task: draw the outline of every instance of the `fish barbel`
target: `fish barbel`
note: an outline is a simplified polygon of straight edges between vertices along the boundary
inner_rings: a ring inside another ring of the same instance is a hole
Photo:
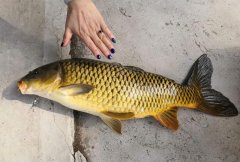
[[[125,66],[115,63],[109,63],[87,59],[71,59],[63,60],[45,65],[34,70],[25,76],[18,82],[18,86],[22,94],[34,94],[57,102],[69,108],[98,116],[110,127],[117,132],[121,134],[121,125],[120,121],[135,118],[143,118],[149,116],[153,117],[166,127],[174,130],[178,129],[177,111],[179,107],[192,108],[216,116],[235,116],[239,114],[233,103],[219,92],[211,88],[211,77],[213,69],[210,59],[204,54],[196,60],[183,84],[179,84],[174,81],[160,75],[146,72],[140,68],[129,66]]]

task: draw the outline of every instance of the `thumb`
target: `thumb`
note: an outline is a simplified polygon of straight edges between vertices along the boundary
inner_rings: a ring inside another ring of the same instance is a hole
[[[70,43],[71,39],[71,38],[73,34],[69,28],[66,28],[64,33],[63,40],[61,46],[61,47],[65,47]]]

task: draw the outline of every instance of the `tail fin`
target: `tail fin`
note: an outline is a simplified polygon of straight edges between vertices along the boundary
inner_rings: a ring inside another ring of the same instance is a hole
[[[232,102],[226,97],[219,92],[211,88],[211,78],[213,71],[213,69],[211,61],[207,56],[208,55],[204,54],[203,55],[199,57],[193,65],[191,69],[189,74],[184,82],[184,84],[190,85],[195,87],[200,90],[200,93],[202,97],[202,101],[197,109],[205,113],[217,116],[237,116],[238,112],[236,108]]]

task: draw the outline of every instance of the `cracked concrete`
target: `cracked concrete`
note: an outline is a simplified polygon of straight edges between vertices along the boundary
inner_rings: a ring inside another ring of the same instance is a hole
[[[225,161],[236,162],[240,160],[240,134],[239,129],[240,117],[228,118],[222,118],[214,117],[194,111],[182,109],[178,113],[180,125],[180,129],[174,133],[162,127],[152,118],[133,120],[123,122],[123,132],[121,136],[111,131],[99,118],[83,113],[73,115],[73,111],[41,97],[32,109],[32,104],[36,96],[21,96],[15,86],[15,80],[22,76],[28,71],[45,63],[69,57],[69,47],[61,49],[59,45],[63,34],[66,11],[66,7],[62,0],[42,1],[24,1],[12,0],[10,1],[1,1],[0,12],[0,92],[1,96],[0,101],[0,162],[31,161],[94,161],[170,161],[209,161],[213,162]],[[220,1],[212,0],[154,0],[150,1],[128,0],[121,1],[113,0],[94,1],[117,38],[116,53],[113,58],[113,62],[140,67],[147,71],[163,75],[182,83],[187,72],[196,58],[203,53],[207,53],[213,62],[214,70],[212,82],[213,87],[230,98],[239,110],[240,100],[240,45],[240,20],[239,15],[240,5],[237,0]],[[70,53],[72,57],[82,57],[94,58],[82,44],[75,44]]]
[[[85,151],[84,145],[82,144],[83,142],[82,133],[81,126],[82,128],[82,123],[80,115],[81,112],[76,111],[72,112],[74,113],[74,136],[73,147],[74,155],[73,153],[74,159],[74,161],[79,161],[79,158],[83,159],[81,158],[85,159],[80,161],[85,161],[90,162],[90,158],[89,160],[87,153]]]
[[[72,110],[66,108],[58,104],[53,104],[48,100],[41,98],[34,104],[35,96],[23,96],[17,91],[16,84],[16,80],[23,76],[29,71],[44,64],[61,58],[60,55],[69,56],[65,53],[61,52],[57,41],[62,37],[62,30],[58,31],[54,26],[55,25],[63,29],[64,25],[64,18],[66,6],[62,3],[55,1],[58,7],[62,6],[63,10],[56,8],[50,11],[49,5],[53,5],[48,2],[42,1],[21,1],[14,0],[10,1],[1,1],[0,12],[0,62],[1,66],[0,71],[0,89],[1,97],[0,105],[1,109],[0,114],[0,143],[1,147],[0,152],[0,162],[9,162],[22,161],[26,162],[45,161],[73,161],[72,153],[73,129],[74,124]],[[56,22],[62,25],[55,24],[55,21],[50,21],[54,17],[46,15],[54,15],[49,12],[53,12],[59,16],[59,12],[63,15]]]

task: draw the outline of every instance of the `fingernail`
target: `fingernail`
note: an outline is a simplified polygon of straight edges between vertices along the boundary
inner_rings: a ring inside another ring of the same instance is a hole
[[[108,59],[111,60],[112,59],[112,55],[110,55],[112,54],[108,55]]]
[[[97,55],[97,59],[101,59],[101,56],[99,55]]]
[[[62,47],[63,47],[64,43],[62,41],[61,46]]]
[[[110,50],[113,55],[115,53],[115,49],[113,48]]]
[[[117,43],[116,42],[115,38],[113,38],[111,39],[113,43]]]

